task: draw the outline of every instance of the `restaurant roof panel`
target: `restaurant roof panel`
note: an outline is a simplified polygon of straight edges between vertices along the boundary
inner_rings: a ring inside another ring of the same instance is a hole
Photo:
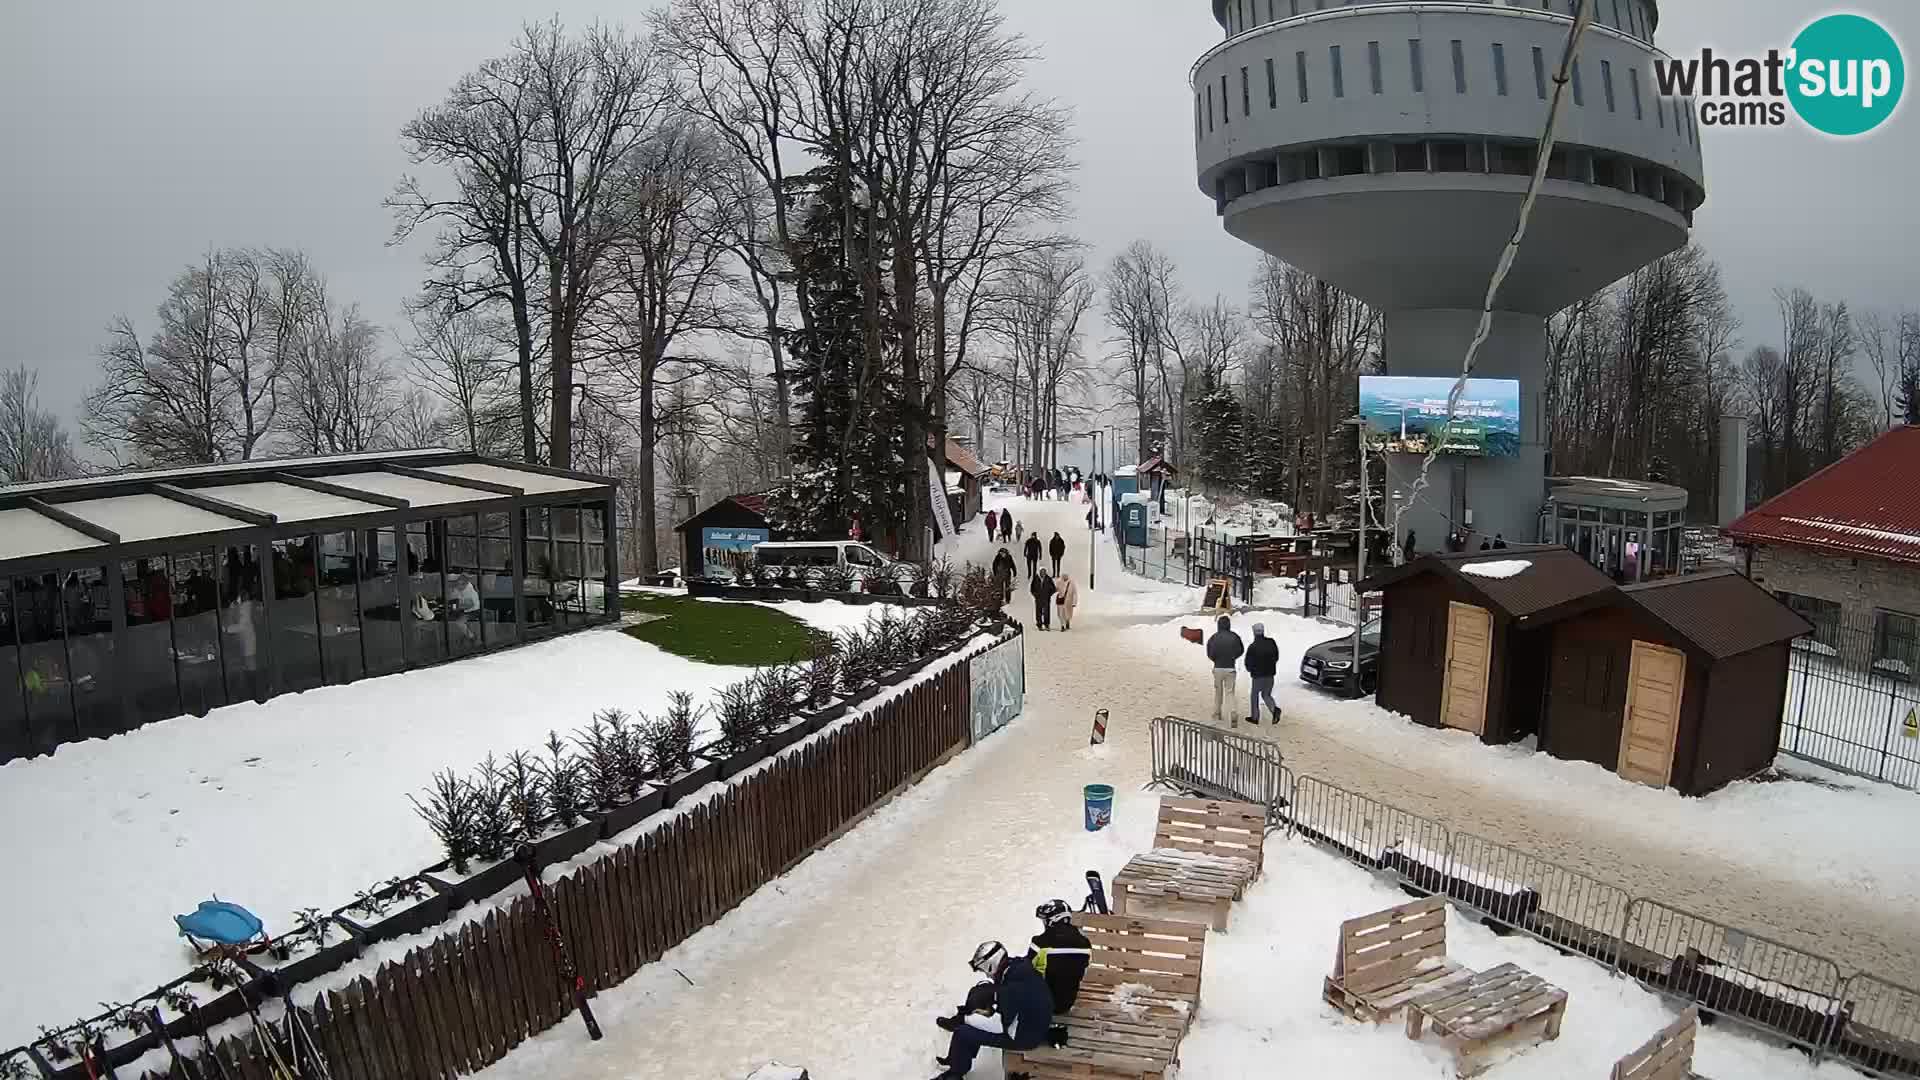
[[[410,476],[382,471],[367,471],[327,476],[326,481],[337,486],[405,499],[415,508],[507,498],[494,493],[451,483],[443,484]]]
[[[28,558],[101,546],[98,540],[29,508],[0,509],[0,560]]]
[[[453,477],[514,487],[531,494],[540,494],[593,489],[604,485],[572,477],[560,476],[487,463],[474,462],[446,465],[430,466],[423,470]]]
[[[117,534],[123,542],[130,543],[153,539],[250,528],[250,524],[155,494],[132,494],[58,503],[59,509]]]
[[[273,515],[281,522],[295,522],[384,512],[387,507],[274,481],[264,481],[196,488],[197,492],[218,500]]]

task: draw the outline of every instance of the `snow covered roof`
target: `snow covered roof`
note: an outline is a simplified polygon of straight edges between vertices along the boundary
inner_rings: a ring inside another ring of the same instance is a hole
[[[527,493],[542,494],[584,490],[605,485],[577,477],[559,476],[497,464],[472,462],[455,464],[427,466],[424,471],[443,474],[455,479],[462,478],[517,488]]]
[[[249,522],[219,514],[156,494],[132,494],[63,503],[59,508],[67,513],[118,535],[122,543],[175,536],[183,536],[249,528]]]
[[[28,558],[41,555],[80,550],[101,545],[100,541],[61,522],[28,508],[0,509],[0,560]]]
[[[1920,426],[1909,425],[1892,429],[1860,449],[1751,510],[1723,530],[1727,536],[1742,543],[1781,543],[1853,556],[1864,555],[1902,562],[1920,563]]]
[[[270,472],[282,469],[388,462],[411,464],[413,459],[454,456],[456,452],[446,449],[419,449],[310,457],[263,459],[102,474],[90,477],[0,486],[0,497],[72,490],[95,486],[109,486],[135,480],[163,482],[240,472]]]
[[[338,486],[406,500],[413,507],[425,507],[475,501],[493,497],[492,493],[475,488],[458,486],[451,481],[444,484],[405,475],[379,471],[368,471],[328,477],[328,482]]]
[[[1616,590],[1611,580],[1572,550],[1556,545],[1522,545],[1500,550],[1422,555],[1403,565],[1370,576],[1360,584],[1367,591],[1378,591],[1420,574],[1441,573],[1485,599],[1487,607],[1517,621],[1527,621],[1530,626],[1547,621],[1547,615],[1564,616],[1604,602]]]
[[[279,521],[292,522],[381,512],[388,508],[380,504],[361,501],[275,481],[222,485],[196,489],[200,493],[222,501],[272,515]]]

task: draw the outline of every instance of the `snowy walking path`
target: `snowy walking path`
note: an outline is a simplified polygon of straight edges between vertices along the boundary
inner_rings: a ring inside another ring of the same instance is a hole
[[[1037,929],[1031,910],[1049,896],[1079,902],[1089,867],[1112,877],[1129,856],[1150,845],[1155,794],[1139,790],[1150,770],[1145,720],[1168,702],[1193,715],[1199,679],[1170,679],[1165,664],[1141,662],[1139,612],[1187,603],[1187,593],[1116,577],[1112,592],[1094,592],[1072,632],[1028,635],[1028,709],[1011,726],[941,769],[721,920],[595,1002],[608,1037],[590,1045],[572,1023],[539,1035],[485,1074],[490,1080],[738,1078],[775,1059],[843,1080],[906,1080],[930,1074],[941,1043],[930,1019],[957,1003],[972,979],[964,964],[976,942],[996,938],[1016,946]],[[1272,1077],[1278,1065],[1331,1080],[1384,1076],[1438,1079],[1450,1073],[1435,1045],[1408,1043],[1393,1024],[1381,1029],[1337,1020],[1317,1000],[1339,920],[1405,900],[1403,895],[1305,844],[1275,839],[1265,878],[1235,910],[1232,933],[1211,937],[1201,1015],[1183,1050],[1183,1074],[1213,1080]],[[1570,989],[1575,1003],[1566,1036],[1492,1075],[1543,1080],[1597,1074],[1672,1018],[1668,1005],[1597,966],[1519,939],[1502,940],[1456,917],[1452,929],[1465,962],[1486,965],[1513,959]],[[1845,1070],[1815,1072],[1798,1055],[1715,1030],[1701,1036],[1701,1065],[1711,1074],[1773,1080],[1844,1076]],[[1115,828],[1089,835],[1081,827],[1081,787],[1096,781],[1117,787]],[[1114,712],[1107,745],[1087,746],[1091,711],[1103,704]],[[1020,503],[1015,510],[1050,531],[1065,507]],[[1198,650],[1155,625],[1175,661],[1190,665]],[[986,1054],[972,1075],[985,1080],[1001,1077],[996,1055]],[[1066,565],[1084,584],[1085,532]]]

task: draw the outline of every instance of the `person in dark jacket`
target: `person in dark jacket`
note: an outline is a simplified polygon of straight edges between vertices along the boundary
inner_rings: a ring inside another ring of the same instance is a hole
[[[1010,603],[1012,594],[1014,577],[1017,571],[1015,560],[1004,546],[999,549],[992,563],[992,572],[995,580],[1001,589],[1003,597],[1002,603]]]
[[[1053,1011],[1056,1016],[1067,1013],[1075,1003],[1081,982],[1090,963],[1091,943],[1084,933],[1072,923],[1072,911],[1064,900],[1053,899],[1037,907],[1034,915],[1044,924],[1042,932],[1033,936],[1028,958],[1037,972],[1044,977],[1050,992]]]
[[[1030,590],[1036,605],[1035,624],[1038,629],[1043,631],[1051,629],[1051,603],[1056,590],[1053,580],[1043,567],[1032,580]]]
[[[1027,572],[1029,579],[1034,578],[1038,570],[1038,566],[1042,553],[1042,544],[1036,532],[1028,536],[1023,549],[1027,565]]]
[[[1245,650],[1242,640],[1231,628],[1229,616],[1221,615],[1217,621],[1217,631],[1207,642],[1206,651],[1212,666],[1214,697],[1214,715],[1217,724],[1224,719],[1223,707],[1234,708],[1230,703],[1235,694],[1236,665]],[[1239,721],[1236,713],[1231,724],[1237,728]]]
[[[1402,552],[1403,562],[1411,562],[1417,551],[1415,531],[1410,528],[1402,545]]]
[[[1052,562],[1052,572],[1056,577],[1061,573],[1061,562],[1066,551],[1066,544],[1060,533],[1056,529],[1048,545],[1048,553]]]
[[[999,522],[999,539],[1004,544],[1011,539],[1014,523],[1014,518],[1010,511],[1003,510]]]
[[[989,1015],[969,1011],[964,1017],[939,1016],[935,1024],[951,1034],[948,1053],[936,1061],[945,1069],[933,1080],[957,1080],[969,1072],[980,1047],[1020,1050],[1034,1049],[1047,1043],[1054,1005],[1047,984],[1025,957],[1010,957],[1003,944],[992,940],[977,947],[969,966],[993,980],[995,991],[995,1011]]]
[[[1257,725],[1261,723],[1260,702],[1264,698],[1276,723],[1282,711],[1272,697],[1279,656],[1277,642],[1265,636],[1263,624],[1255,623],[1252,628],[1254,637],[1247,647],[1244,659],[1244,666],[1250,678],[1250,724]]]
[[[1503,534],[1497,533],[1492,544],[1492,548],[1496,550],[1505,549],[1509,546],[1505,540]]]

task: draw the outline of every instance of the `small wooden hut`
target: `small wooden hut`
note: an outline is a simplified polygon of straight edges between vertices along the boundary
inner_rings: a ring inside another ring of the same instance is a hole
[[[1590,761],[1637,782],[1697,796],[1768,768],[1777,754],[1793,639],[1811,631],[1813,626],[1763,589],[1732,570],[1664,579],[1621,589],[1611,602],[1562,620],[1553,627],[1548,699],[1540,740],[1542,748],[1562,759]]]
[[[1534,545],[1490,551],[1432,554],[1368,577],[1359,588],[1384,595],[1377,702],[1424,725],[1469,730],[1491,745],[1515,741],[1538,731],[1543,709],[1553,623],[1605,603],[1618,592],[1610,580],[1577,554],[1557,545]]]
[[[742,493],[726,496],[673,527],[682,537],[682,577],[699,578],[712,573],[730,574],[739,570],[754,544],[776,538],[767,517],[767,498],[765,494]]]

